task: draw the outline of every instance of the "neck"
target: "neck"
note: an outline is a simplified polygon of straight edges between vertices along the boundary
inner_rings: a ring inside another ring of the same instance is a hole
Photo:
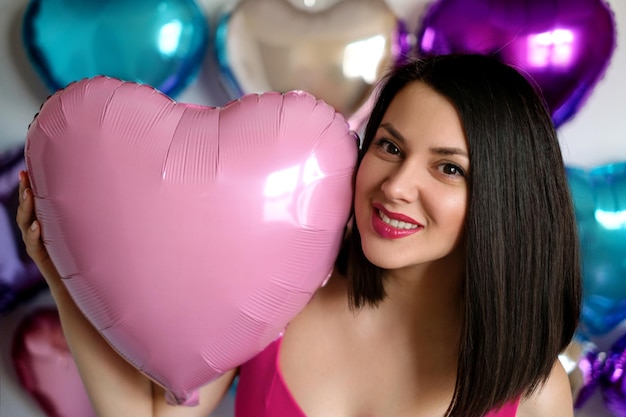
[[[463,257],[456,254],[452,254],[447,257],[428,263],[385,272],[385,289],[388,296],[381,307],[396,310],[406,316],[413,317],[418,321],[446,321],[460,317],[463,297],[463,287],[465,271],[465,263]],[[427,314],[428,318],[422,315]]]
[[[366,307],[355,314],[357,336],[370,343],[380,341],[384,344],[397,346],[399,351],[404,346],[410,346],[410,356],[418,373],[432,375],[455,375],[462,322],[463,300],[462,289],[465,270],[464,262],[455,262],[451,259],[443,259],[439,261],[405,270],[387,271],[385,280],[386,298],[376,307]]]
[[[420,341],[429,340],[428,345],[443,346],[457,346],[461,329],[463,302],[462,290],[465,268],[463,260],[449,257],[437,261],[400,270],[386,271],[385,276],[385,289],[388,296],[376,307],[365,307],[354,314],[361,332],[373,332],[410,341]]]

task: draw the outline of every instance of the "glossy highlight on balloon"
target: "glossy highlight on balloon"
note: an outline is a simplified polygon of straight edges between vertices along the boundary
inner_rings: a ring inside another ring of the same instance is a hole
[[[93,0],[74,1],[70,0],[29,0],[22,24],[23,43],[31,63],[50,91],[54,92],[77,80],[102,75],[151,85],[164,93],[174,97],[187,87],[197,74],[208,48],[210,31],[205,15],[194,0],[169,0],[156,2],[149,0],[109,0],[105,1]]]
[[[244,94],[271,91],[305,90],[325,101],[347,117],[355,113],[367,99],[381,75],[405,57],[410,51],[405,25],[395,15],[383,0],[340,0],[313,2],[298,0],[242,0],[233,9],[223,11],[215,32],[215,51],[220,70],[220,78],[233,98]]]
[[[357,142],[345,119],[331,107],[307,92],[250,94],[219,108],[178,103],[150,87],[106,77],[98,77],[73,83],[47,100],[28,129],[25,156],[44,243],[74,301],[104,338],[128,361],[170,392],[175,404],[193,404],[195,390],[248,360],[272,342],[331,274],[352,205],[352,180],[357,157]]]
[[[574,202],[581,246],[583,278],[583,308],[579,332],[588,339],[608,333],[626,318],[626,247],[624,243],[626,239],[626,162],[623,161],[587,169],[567,167],[567,175]]]
[[[616,25],[614,15],[605,0],[438,0],[430,6],[422,19],[418,34],[417,55],[435,55],[455,53],[476,53],[495,56],[501,61],[518,69],[539,87],[547,103],[554,122],[557,127],[574,117],[605,73],[616,46]]]

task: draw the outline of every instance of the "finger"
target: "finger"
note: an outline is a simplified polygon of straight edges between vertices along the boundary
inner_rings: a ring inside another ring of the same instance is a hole
[[[28,188],[30,188],[30,183],[28,175],[26,171],[22,170],[19,173],[19,195],[22,196],[23,191]]]
[[[28,255],[37,263],[40,264],[48,261],[48,254],[41,240],[41,228],[38,221],[34,220],[23,232],[23,238]]]
[[[20,202],[16,216],[16,220],[21,231],[22,235],[22,239],[25,245],[26,251],[31,258],[37,263],[42,263],[48,261],[48,254],[41,239],[41,230],[39,222],[36,219],[34,211],[34,200],[31,188],[27,188],[22,191]]]
[[[32,190],[28,188],[25,188],[21,183],[20,187],[19,200],[19,205],[17,209],[16,216],[16,221],[21,231],[24,239],[24,234],[26,230],[30,227],[32,223],[35,219],[33,199]]]

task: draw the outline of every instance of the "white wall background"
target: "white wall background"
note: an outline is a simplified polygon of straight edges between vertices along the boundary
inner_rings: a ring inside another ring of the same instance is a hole
[[[626,95],[626,48],[626,28],[626,4],[625,0],[613,0],[608,2],[615,14],[618,36],[618,46],[604,79],[599,82],[585,105],[574,118],[560,128],[559,133],[566,164],[572,166],[591,167],[613,162],[626,160],[626,106],[624,102]],[[23,144],[26,128],[49,93],[33,71],[22,49],[19,35],[21,19],[27,0],[0,0],[0,151]],[[21,318],[29,311],[39,305],[52,303],[46,293],[37,299],[0,318],[0,417],[46,417],[28,395],[17,384],[10,360],[9,348],[14,329]],[[227,97],[215,77],[210,72],[212,62],[208,62],[195,83],[178,97],[178,101],[209,105],[223,105]],[[411,26],[417,26],[421,13],[428,4],[427,0],[387,0],[391,8]],[[577,413],[577,417],[612,417],[603,405],[600,395],[596,393],[583,409]],[[198,0],[206,9],[209,18],[214,19],[220,7],[233,4],[237,0]],[[228,397],[214,416],[225,417],[232,415],[232,398]],[[610,343],[613,335],[606,335],[606,344]]]

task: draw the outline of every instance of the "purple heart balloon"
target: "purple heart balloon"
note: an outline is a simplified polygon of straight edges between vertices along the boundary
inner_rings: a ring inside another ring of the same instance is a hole
[[[606,407],[614,416],[626,416],[626,334],[618,339],[607,353],[604,367],[602,375],[600,379],[600,385]]]
[[[574,400],[574,408],[579,409],[583,407],[589,399],[595,392],[602,374],[605,356],[603,352],[600,352],[595,344],[588,342],[585,346],[577,363],[577,367],[582,377],[582,385]]]
[[[616,46],[616,28],[613,14],[606,2],[599,0],[439,0],[431,5],[424,15],[417,37],[416,55],[437,55],[455,53],[476,53],[495,56],[502,61],[517,68],[533,80],[540,87],[557,127],[572,118],[584,103],[596,84],[604,75]]]
[[[44,280],[35,265],[25,252],[20,233],[15,221],[16,212],[18,203],[18,171],[25,169],[23,147],[19,147],[0,154],[0,313],[8,312],[18,305],[29,300],[41,290],[47,288]]]

